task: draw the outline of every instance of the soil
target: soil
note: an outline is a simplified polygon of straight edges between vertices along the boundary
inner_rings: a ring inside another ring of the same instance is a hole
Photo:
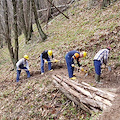
[[[114,70],[114,66],[111,71],[110,70],[109,72],[107,68],[102,70],[103,71],[101,75],[101,82],[104,84],[96,84],[95,80],[94,79],[94,73],[89,73],[88,76],[85,77],[85,74],[81,72],[80,72],[76,69],[75,68],[74,72],[76,75],[76,79],[77,77],[76,81],[79,83],[84,82],[88,83],[93,86],[100,89],[115,93],[117,94],[117,96],[113,102],[112,101],[112,106],[106,110],[104,111],[103,111],[102,115],[100,115],[98,119],[101,120],[120,120],[120,66],[115,69]],[[67,68],[65,65],[64,68],[62,68],[58,69],[54,67],[55,70],[54,70],[53,74],[58,74],[68,76],[67,69]]]
[[[84,82],[85,82],[97,88],[111,92],[113,92],[117,94],[117,96],[113,102],[111,107],[101,113],[103,114],[99,116],[98,120],[120,120],[120,86],[120,66],[119,66],[116,68],[112,67],[112,71],[108,71],[107,69],[103,69],[102,71],[101,78],[101,82],[104,84],[96,84],[94,77],[94,72],[92,72],[88,71],[89,75],[85,77],[85,74],[81,72],[77,69],[75,68],[74,72],[77,79],[75,81],[79,83]],[[53,70],[52,72],[49,72],[46,64],[45,69],[45,74],[43,75],[41,75],[39,70],[37,71],[31,71],[31,77],[28,79],[24,76],[22,77],[21,75],[21,79],[18,85],[15,81],[11,82],[7,80],[4,81],[0,83],[1,92],[8,88],[9,87],[14,88],[13,90],[14,92],[17,88],[16,86],[24,83],[28,82],[28,80],[33,80],[34,79],[39,80],[43,78],[44,79],[47,75],[50,78],[52,78],[52,75],[54,75],[58,74],[62,76],[63,75],[68,77],[68,75],[67,66],[64,64],[59,64],[54,63],[52,66]],[[84,69],[88,70],[87,66],[86,68],[85,66]],[[4,97],[6,97],[5,95]]]
[[[120,120],[120,66],[119,66],[116,68],[113,67],[111,71],[107,71],[109,70],[107,68],[103,69],[102,68],[101,81],[104,84],[96,84],[94,77],[94,73],[91,73],[89,72],[88,76],[85,77],[85,74],[79,71],[75,68],[74,72],[77,79],[75,81],[79,83],[84,82],[85,82],[97,88],[108,91],[114,93],[118,94],[117,95],[117,96],[113,102],[112,101],[112,106],[106,110],[104,111],[103,111],[102,115],[101,115],[96,119],[103,120]],[[51,78],[54,73],[54,75],[56,74],[67,76],[68,76],[67,66],[63,64],[64,65],[56,66],[57,65],[52,66],[54,70],[52,73],[52,74],[46,71],[47,73],[51,74]],[[86,69],[87,71],[87,66]],[[47,71],[47,68],[46,69]]]

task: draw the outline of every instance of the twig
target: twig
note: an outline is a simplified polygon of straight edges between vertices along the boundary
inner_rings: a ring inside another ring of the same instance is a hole
[[[68,19],[70,18],[67,16],[56,7],[50,0],[46,0],[52,5],[62,14]]]
[[[55,118],[56,120],[59,116],[61,112],[62,113],[69,104],[71,101],[67,100],[63,105],[64,105],[66,106],[64,108],[60,107],[62,108],[57,112],[57,114]],[[65,105],[65,104],[66,104],[67,105]]]

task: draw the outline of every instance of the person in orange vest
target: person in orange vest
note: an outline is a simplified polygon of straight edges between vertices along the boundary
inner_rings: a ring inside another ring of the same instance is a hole
[[[87,53],[88,52],[79,52],[75,50],[71,50],[73,51],[68,52],[65,57],[65,58],[67,65],[68,72],[69,76],[69,78],[73,79],[73,80],[77,78],[75,77],[73,77],[74,67],[74,60],[76,60],[78,65],[80,68],[80,69],[84,69],[80,66],[82,65],[79,63],[79,58],[86,57]]]

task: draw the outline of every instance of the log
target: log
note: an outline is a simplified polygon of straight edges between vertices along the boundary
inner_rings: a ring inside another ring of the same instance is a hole
[[[67,99],[68,98],[81,108],[81,109],[90,114],[92,114],[91,110],[85,105],[76,99],[73,95],[69,94],[69,92],[64,89],[56,80],[53,80],[53,83],[57,86],[55,87],[59,88],[60,91],[65,94],[66,97],[67,95]]]
[[[91,98],[93,98],[98,101],[102,102],[107,105],[109,106],[113,105],[110,103],[110,101],[100,97],[101,96],[97,96],[96,94],[91,95],[90,92],[87,91],[83,89],[78,86],[76,86],[76,85],[71,83],[71,82],[68,81],[70,80],[67,80],[58,75],[56,76],[59,77],[61,79],[62,79],[68,84],[72,86],[77,90],[83,94]]]
[[[79,93],[71,88],[62,80],[61,80],[55,76],[52,77],[57,81],[57,82],[63,86],[65,90],[69,92],[71,94],[78,98],[80,101],[81,102],[85,104],[87,104],[92,106],[96,108],[100,108],[102,111],[102,109],[106,109],[107,106],[102,103],[98,101],[96,101],[93,99],[87,98],[83,95]]]
[[[93,98],[93,97],[90,93],[89,91],[84,90],[84,89],[79,87],[79,86],[76,85],[71,82],[67,81],[69,80],[64,79],[64,81],[68,84],[72,86],[77,90],[87,96],[91,98]],[[61,80],[62,78],[62,77],[58,75],[56,76],[59,77]]]
[[[85,110],[89,112],[91,110],[87,109],[89,108],[93,110],[92,108],[93,108],[97,110],[100,109],[98,110],[103,110],[112,105],[112,103],[111,103],[114,99],[116,95],[115,94],[111,94],[107,92],[100,90],[97,88],[93,87],[86,83],[82,82],[82,84],[80,84],[76,82],[71,80],[67,77],[63,76],[62,78],[60,75],[53,75],[52,77],[54,78],[54,82],[58,87],[69,99],[73,100],[76,104],[80,103],[80,107]],[[85,108],[86,105],[87,110],[84,108],[83,108],[83,104]],[[82,107],[81,105],[82,103]]]
[[[97,88],[93,87],[88,84],[84,82],[81,83],[85,86],[83,87],[85,87],[96,92],[96,94],[100,96],[110,100],[113,101],[116,96],[116,94],[112,93],[112,94],[108,92],[105,91],[104,93],[104,91]]]
[[[90,85],[84,82],[82,82],[82,84],[77,83],[75,81],[70,80],[73,84],[76,84],[77,86],[84,87],[85,89],[94,91],[96,95],[103,97],[103,98],[108,99],[108,100],[113,101],[115,98],[116,97],[116,94],[113,93],[110,93],[106,91],[103,91],[97,88],[90,86]],[[69,79],[67,77],[64,78]],[[83,85],[82,85],[83,84]]]

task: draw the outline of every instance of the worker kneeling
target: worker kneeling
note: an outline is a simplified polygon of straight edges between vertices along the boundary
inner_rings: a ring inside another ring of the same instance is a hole
[[[81,52],[81,53],[77,51],[73,50],[73,51],[68,52],[65,57],[67,65],[68,72],[69,76],[69,78],[74,79],[76,79],[76,77],[73,77],[74,67],[74,60],[76,60],[79,67],[81,67],[81,64],[79,62],[79,58],[86,57],[87,53],[85,52]]]
[[[29,69],[30,71],[29,67],[27,59],[28,61],[29,59],[28,55],[24,55],[24,58],[20,59],[16,64],[17,70],[17,75],[16,82],[19,82],[20,72],[21,74],[21,69],[24,69],[25,70],[27,74],[27,78],[31,77],[30,76],[30,74]]]

